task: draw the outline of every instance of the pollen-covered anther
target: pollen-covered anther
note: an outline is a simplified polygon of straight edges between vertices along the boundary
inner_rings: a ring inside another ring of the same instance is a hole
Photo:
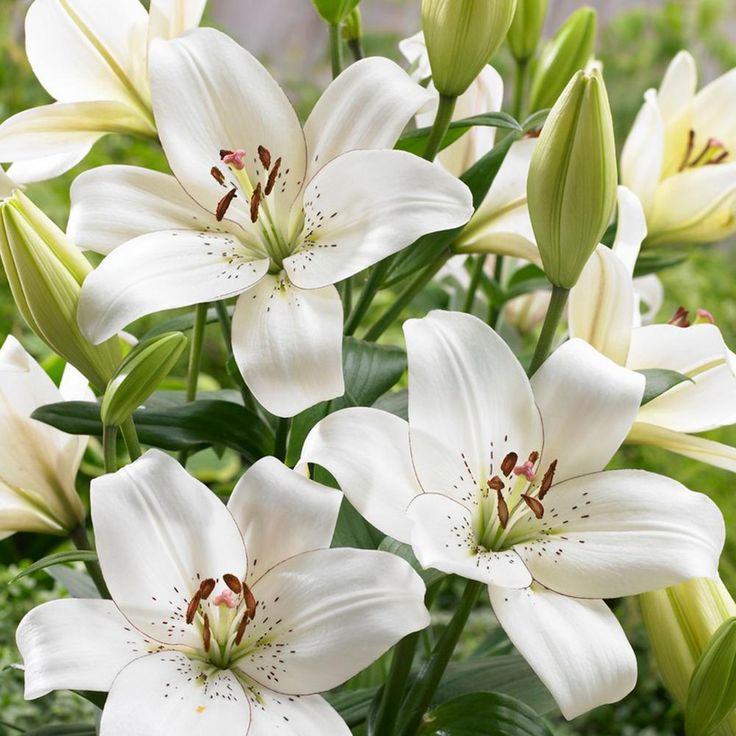
[[[223,581],[231,591],[237,595],[240,595],[242,588],[242,584],[240,580],[234,575],[230,574],[224,574],[223,577]]]
[[[221,170],[217,166],[213,166],[210,172],[212,176],[220,185],[224,185],[225,177]]]
[[[505,457],[501,464],[501,468],[502,472],[506,477],[510,477],[518,461],[518,454],[514,452],[509,452]]]
[[[247,626],[250,620],[246,612],[243,616],[237,630],[234,642],[236,646],[241,643],[247,628]]]
[[[201,599],[201,595],[198,590],[188,605],[186,615],[186,623],[189,624],[193,622],[200,605]]]
[[[250,218],[252,223],[258,222],[259,210],[263,195],[262,194],[262,187],[259,181],[252,195],[250,202]]]
[[[229,165],[238,170],[243,170],[245,167],[245,161],[246,151],[241,149],[231,150],[222,149],[220,152],[220,156],[223,163]]]
[[[275,185],[282,161],[279,157],[274,164],[273,168],[270,173],[268,178],[264,192],[266,196],[270,195]]]
[[[534,465],[531,461],[527,461],[520,466],[516,466],[513,470],[513,474],[516,476],[524,476],[529,482],[533,482],[535,478]]]
[[[201,600],[205,600],[209,598],[214,589],[216,585],[216,581],[212,578],[207,578],[200,583],[199,593]]]
[[[534,514],[537,519],[543,518],[544,514],[544,506],[538,499],[528,495],[529,494],[522,494],[521,497]]]
[[[509,518],[509,509],[506,501],[503,496],[502,492],[498,489],[497,494],[497,512],[499,521],[501,528],[505,530],[508,524]]]
[[[246,607],[246,614],[250,620],[255,617],[257,606],[258,605],[256,599],[248,585],[243,581],[243,594]]]
[[[218,222],[223,220],[233,200],[237,195],[237,189],[233,188],[227,192],[227,193],[218,203],[216,209],[216,218]]]
[[[259,158],[265,170],[269,170],[271,165],[271,154],[269,150],[260,144],[257,149]]]
[[[209,652],[211,644],[211,632],[208,614],[204,614],[203,632],[202,633],[205,652]]]
[[[689,315],[688,311],[684,306],[679,306],[672,318],[668,322],[668,324],[682,328],[686,328],[690,326]]]
[[[540,453],[536,450],[531,452],[528,458],[528,463],[535,465],[539,459],[540,455]]]
[[[554,477],[558,461],[555,459],[548,468],[545,473],[539,490],[538,497],[540,501],[543,500],[549,491],[554,481]]]
[[[505,485],[499,476],[494,476],[486,482],[490,489],[497,492],[502,490],[505,486]]]

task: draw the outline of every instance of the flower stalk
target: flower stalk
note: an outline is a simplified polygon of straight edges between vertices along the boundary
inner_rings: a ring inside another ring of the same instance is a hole
[[[438,108],[434,122],[423,156],[428,161],[433,161],[441,149],[443,141],[451,123],[457,100],[457,97],[453,97],[445,95],[440,95]]]
[[[552,349],[556,333],[565,311],[569,295],[569,290],[558,286],[552,286],[552,297],[549,305],[544,323],[529,370],[529,376],[533,376],[549,355]]]
[[[98,561],[94,560],[87,560],[84,564],[97,589],[102,597],[108,599],[111,597],[103,576],[101,568]],[[70,539],[78,550],[83,551],[93,551],[93,547],[89,539],[86,528],[83,524],[81,524],[70,532]]]

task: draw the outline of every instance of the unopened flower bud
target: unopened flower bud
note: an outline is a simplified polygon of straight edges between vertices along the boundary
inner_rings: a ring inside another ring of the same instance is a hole
[[[431,66],[433,83],[440,94],[446,97],[454,98],[464,93],[480,73],[504,40],[513,19],[517,0],[422,0],[422,25]]]
[[[313,3],[320,16],[327,22],[333,25],[338,25],[342,23],[358,4],[360,0],[313,0]]]
[[[0,257],[18,309],[35,334],[57,353],[81,372],[98,388],[105,387],[121,357],[117,336],[95,347],[83,337],[77,323],[77,308],[82,283],[92,267],[77,248],[55,224],[30,200],[18,189],[0,204]]]
[[[544,49],[535,70],[530,93],[529,110],[533,112],[552,107],[572,76],[578,71],[585,69],[594,51],[597,31],[597,15],[594,9],[586,6],[579,9],[568,18]]]
[[[609,225],[616,201],[617,181],[616,153],[612,118],[604,82],[599,72],[595,70],[590,74],[578,72],[568,85],[549,115],[532,158],[527,189],[530,216],[546,275],[553,285],[567,289],[575,285],[586,263]]]
[[[188,341],[186,336],[179,332],[171,332],[160,336],[135,348],[124,360],[107,386],[101,405],[101,419],[106,426],[121,426],[133,413],[155,390],[172,369],[184,350]]]
[[[507,42],[513,56],[518,63],[526,63],[534,56],[544,25],[547,13],[548,0],[517,0],[517,6],[513,21],[508,33]]]
[[[346,17],[343,24],[343,38],[346,43],[350,44],[361,39],[363,31],[362,26],[362,16],[359,8],[355,7]]]

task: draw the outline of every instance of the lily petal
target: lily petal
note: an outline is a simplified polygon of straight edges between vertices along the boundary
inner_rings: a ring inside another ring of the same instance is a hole
[[[419,32],[399,42],[399,47],[400,51],[409,64],[411,76],[419,82],[431,76],[431,68],[427,51],[425,38],[423,32]]]
[[[511,640],[553,695],[565,718],[570,720],[598,706],[619,701],[635,687],[637,676],[637,663],[635,655],[620,624],[602,600],[578,600],[560,595],[536,585],[531,588],[519,591],[495,587],[489,589],[491,603],[495,614]]]
[[[696,92],[697,84],[697,67],[693,57],[688,51],[680,51],[670,63],[661,83],[657,96],[657,101],[663,117],[667,121],[673,120],[686,107],[691,105]]]
[[[238,299],[233,319],[233,352],[239,368],[247,384],[261,404],[277,416],[292,416],[317,403],[340,396],[344,393],[342,365],[342,304],[336,289],[331,286],[321,289],[308,290],[297,288],[283,276],[267,275],[252,289]]]
[[[647,228],[646,217],[639,199],[632,191],[623,186],[618,186],[618,220],[616,236],[612,250],[625,265],[629,274],[633,277],[635,267],[638,259],[642,244],[647,234]]]
[[[116,473],[96,478],[92,484],[92,517],[96,535],[98,553],[105,580],[116,603],[124,614],[139,630],[163,643],[201,646],[201,636],[196,627],[185,624],[186,610],[202,580],[230,573],[244,580],[247,568],[246,553],[241,534],[232,516],[209,489],[191,476],[171,457],[157,450],[150,450],[139,459]]]
[[[156,38],[172,39],[190,30],[199,26],[208,0],[151,0],[149,12],[149,22],[148,37],[150,41]]]
[[[27,532],[60,535],[66,535],[68,531],[60,520],[52,517],[44,508],[46,504],[43,497],[36,492],[12,487],[0,480],[0,539],[4,539],[18,532]],[[80,510],[80,518],[83,518],[83,510]]]
[[[722,142],[728,150],[733,152],[736,147],[736,115],[728,102],[736,93],[736,70],[732,69],[704,87],[695,97],[692,103],[693,124],[695,129],[701,131],[707,131],[707,135],[715,138]]]

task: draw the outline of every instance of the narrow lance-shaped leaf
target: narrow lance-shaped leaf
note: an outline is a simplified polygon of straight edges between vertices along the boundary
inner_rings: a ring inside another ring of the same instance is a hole
[[[692,379],[685,375],[675,371],[664,369],[645,369],[638,372],[645,376],[646,380],[645,389],[642,399],[642,405],[645,405],[663,394],[672,388],[684,382],[693,382]]]
[[[96,552],[87,550],[71,550],[73,551],[62,552],[49,555],[37,561],[17,574],[10,582],[12,583],[22,578],[49,567],[66,563],[75,562],[92,562],[97,560],[97,556]]]

